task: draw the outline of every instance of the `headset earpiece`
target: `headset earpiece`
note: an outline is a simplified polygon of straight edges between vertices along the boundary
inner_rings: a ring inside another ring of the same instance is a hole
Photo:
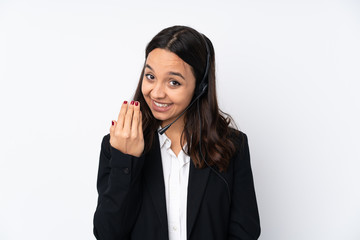
[[[197,97],[204,94],[208,86],[208,74],[210,67],[210,48],[208,44],[204,35],[202,33],[201,35],[205,44],[207,54],[206,59],[206,65],[202,80],[200,82],[197,89]]]

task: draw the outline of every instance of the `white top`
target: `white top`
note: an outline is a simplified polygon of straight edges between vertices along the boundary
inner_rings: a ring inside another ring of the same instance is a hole
[[[160,143],[165,189],[166,203],[168,223],[169,240],[187,240],[187,197],[188,183],[190,164],[190,157],[185,152],[181,150],[177,157],[172,150],[171,148],[171,140],[164,134],[162,135],[158,134]],[[183,150],[187,151],[187,145],[185,145]]]

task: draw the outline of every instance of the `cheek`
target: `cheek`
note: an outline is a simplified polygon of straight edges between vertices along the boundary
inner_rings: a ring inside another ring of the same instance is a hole
[[[193,94],[188,92],[189,91],[183,91],[180,93],[174,94],[170,96],[172,101],[173,102],[184,107],[186,107],[191,101]]]
[[[190,104],[191,100],[192,100],[193,94],[190,94],[187,98],[187,105]]]
[[[194,92],[194,91],[192,88],[185,93],[184,92],[185,99],[185,103],[186,101],[188,105],[190,103],[192,98],[193,98]]]

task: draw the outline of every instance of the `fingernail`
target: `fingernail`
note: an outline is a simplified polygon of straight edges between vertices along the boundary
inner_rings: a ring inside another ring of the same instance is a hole
[[[124,101],[123,104],[127,104],[127,101]]]
[[[114,121],[112,121],[112,125],[114,125]]]
[[[134,101],[130,101],[132,102],[129,104],[134,105]]]
[[[138,106],[139,102],[137,101],[135,101],[135,106]]]

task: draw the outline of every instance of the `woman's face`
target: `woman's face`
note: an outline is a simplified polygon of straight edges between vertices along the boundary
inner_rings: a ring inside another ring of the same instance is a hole
[[[190,103],[194,93],[196,80],[192,72],[191,66],[185,62],[175,54],[167,50],[156,48],[149,53],[146,61],[142,86],[142,92],[145,99],[155,118],[162,121],[162,127],[170,123],[180,115]],[[183,117],[178,120],[183,122]]]

